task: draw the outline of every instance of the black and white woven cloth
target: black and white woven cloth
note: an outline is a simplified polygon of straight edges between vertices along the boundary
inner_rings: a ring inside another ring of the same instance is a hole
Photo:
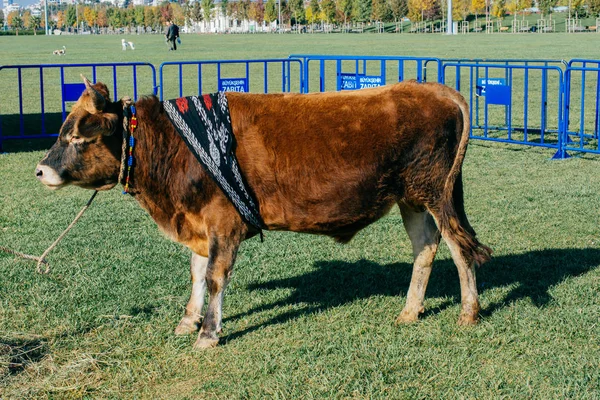
[[[164,108],[169,118],[189,148],[201,164],[233,204],[244,221],[260,230],[266,228],[260,215],[257,201],[249,191],[241,173],[234,151],[236,145],[232,130],[227,98],[224,92],[213,94],[208,94],[201,96],[191,96],[165,101]]]

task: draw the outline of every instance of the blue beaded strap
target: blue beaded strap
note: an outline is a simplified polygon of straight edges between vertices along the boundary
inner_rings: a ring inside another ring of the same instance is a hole
[[[134,164],[134,158],[133,154],[135,143],[134,133],[137,127],[137,122],[136,111],[135,106],[131,105],[129,108],[125,108],[124,113],[125,117],[131,116],[128,127],[129,137],[128,146],[127,169],[123,194],[128,194],[130,185],[131,171]]]

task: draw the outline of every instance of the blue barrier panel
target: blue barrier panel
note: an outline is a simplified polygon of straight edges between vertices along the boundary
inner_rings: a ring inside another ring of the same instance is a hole
[[[143,94],[153,93],[156,88],[156,70],[152,64],[141,62],[131,63],[100,63],[21,65],[0,66],[0,91],[3,95],[0,99],[0,151],[2,151],[2,141],[10,139],[29,139],[53,137],[57,136],[59,127],[67,116],[67,103],[78,100],[84,88],[80,75],[84,75],[94,82],[101,81],[107,84],[116,102],[120,90],[137,99],[139,88],[143,88]],[[124,74],[124,69],[129,72]]]
[[[499,64],[509,66],[509,65],[520,66],[556,66],[564,68],[568,65],[565,60],[549,59],[539,59],[535,60],[531,59],[517,59],[475,58],[470,59],[464,58],[444,58],[439,60],[443,64]],[[460,78],[455,85],[458,91],[460,89]],[[427,67],[428,62],[425,62],[425,67]]]
[[[351,90],[362,87],[371,87],[399,82],[409,79],[415,79],[420,82],[426,81],[426,62],[435,64],[435,81],[439,81],[441,64],[438,58],[420,57],[382,56],[356,56],[334,55],[292,54],[288,58],[302,60],[304,65],[304,93],[315,91],[323,92],[328,91]],[[318,78],[311,79],[311,66],[318,71]],[[318,89],[312,90],[316,85]]]
[[[256,60],[218,60],[167,62],[162,63],[159,68],[159,78],[160,82],[159,95],[160,99],[179,97],[219,91],[247,91],[268,93],[273,92],[303,92],[302,61],[290,59],[258,59]],[[177,75],[167,77],[165,69],[177,68]],[[298,79],[292,79],[293,74]]]
[[[594,60],[571,60],[565,74],[565,150],[600,154],[599,136],[600,121],[600,61]],[[578,63],[581,67],[575,67]]]
[[[460,91],[470,103],[471,137],[478,139],[526,145],[547,147],[557,149],[557,157],[561,158],[565,156],[563,149],[563,108],[564,78],[563,71],[559,66],[525,65],[446,63],[443,67],[443,83]],[[469,86],[468,91],[463,87],[461,92],[460,82],[468,82]]]

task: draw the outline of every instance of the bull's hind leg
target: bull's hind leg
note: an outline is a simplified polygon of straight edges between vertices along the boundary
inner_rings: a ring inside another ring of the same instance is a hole
[[[189,334],[198,331],[202,315],[201,316],[206,290],[206,274],[208,259],[193,252],[191,260],[191,265],[190,269],[191,273],[192,289],[191,296],[186,306],[184,316],[175,330],[175,334],[180,335]]]
[[[396,321],[397,323],[406,322],[413,322],[418,319],[418,315],[424,311],[423,302],[429,278],[432,268],[432,264],[436,254],[440,239],[440,233],[433,218],[427,211],[419,212],[401,203],[399,203],[404,225],[412,244],[414,260],[413,270],[405,307]]]
[[[211,241],[208,263],[206,273],[206,282],[209,295],[209,301],[204,319],[197,339],[193,348],[207,348],[214,347],[220,342],[217,334],[221,331],[222,317],[222,306],[225,288],[229,282],[240,241],[233,238],[214,237]]]
[[[442,237],[449,247],[454,262],[457,268],[461,287],[461,313],[458,321],[459,325],[472,325],[478,322],[479,306],[475,269],[476,264],[481,265],[489,260],[491,256],[491,249],[479,242],[476,238],[473,230],[466,220],[466,216],[460,217],[461,213],[457,213],[452,201],[439,208],[444,211],[431,212],[441,229]],[[455,198],[453,203],[462,206],[459,202],[463,198]]]
[[[479,309],[478,293],[476,284],[475,263],[472,257],[467,257],[463,247],[461,246],[460,241],[456,236],[450,232],[443,232],[442,235],[449,248],[458,271],[461,291],[461,311],[458,323],[460,325],[471,325],[476,324],[478,320]]]

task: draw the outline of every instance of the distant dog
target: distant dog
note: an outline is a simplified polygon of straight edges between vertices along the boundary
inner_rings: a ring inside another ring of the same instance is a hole
[[[121,45],[122,43],[122,49],[123,51],[127,50],[128,45],[132,50],[135,50],[135,47],[133,42],[126,42],[125,39],[122,39]]]
[[[65,55],[66,51],[66,46],[63,46],[62,49],[56,50],[53,51],[53,55]]]

